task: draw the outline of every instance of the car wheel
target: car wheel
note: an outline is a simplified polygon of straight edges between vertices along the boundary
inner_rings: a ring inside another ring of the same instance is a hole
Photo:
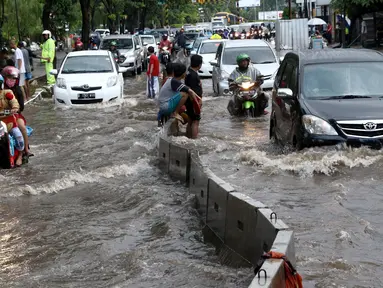
[[[272,118],[270,121],[269,136],[270,140],[277,144],[281,143],[278,140],[276,133],[276,121],[275,116],[273,120]]]

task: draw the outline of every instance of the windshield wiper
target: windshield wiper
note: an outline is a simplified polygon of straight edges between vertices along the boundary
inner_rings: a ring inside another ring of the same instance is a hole
[[[369,96],[359,95],[354,95],[350,94],[348,95],[336,96],[326,97],[322,97],[319,99],[328,100],[345,99],[349,99],[366,98],[373,98]]]
[[[264,62],[259,62],[253,64],[268,64],[275,63],[275,61],[262,61]]]

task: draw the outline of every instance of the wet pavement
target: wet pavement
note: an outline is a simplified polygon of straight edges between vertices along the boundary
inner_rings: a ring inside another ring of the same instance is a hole
[[[16,170],[0,171],[1,270],[0,287],[247,287],[252,277],[251,269],[234,269],[219,265],[213,248],[202,243],[201,224],[196,213],[191,207],[191,200],[185,187],[168,179],[157,167],[157,155],[156,148],[159,130],[156,126],[156,112],[154,103],[144,98],[145,77],[126,78],[125,100],[121,103],[62,109],[55,109],[49,100],[37,102],[26,109],[27,118],[35,130],[31,145],[35,156],[28,165]],[[383,200],[380,172],[383,162],[383,152],[366,149],[352,149],[341,147],[313,148],[298,152],[280,148],[268,140],[268,117],[247,120],[231,118],[226,110],[228,97],[212,97],[210,80],[204,80],[204,100],[200,139],[193,141],[181,136],[173,140],[195,146],[202,152],[201,158],[213,171],[240,191],[269,205],[296,233],[297,268],[304,278],[304,287],[382,287],[382,228],[381,207]]]
[[[0,171],[0,240],[0,287],[247,287],[253,277],[250,269],[232,269],[219,264],[213,247],[204,244],[201,231],[202,225],[196,212],[191,208],[192,199],[183,185],[172,181],[157,168],[157,141],[160,130],[157,126],[155,106],[152,101],[146,100],[142,92],[144,88],[144,77],[126,78],[125,100],[121,104],[87,106],[70,109],[55,109],[50,100],[36,102],[25,110],[26,118],[35,130],[31,140],[31,149],[35,154],[29,164],[19,169]]]

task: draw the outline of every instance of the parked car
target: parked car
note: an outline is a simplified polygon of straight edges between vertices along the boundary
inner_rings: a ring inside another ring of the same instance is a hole
[[[219,46],[223,41],[227,41],[224,39],[220,40],[203,40],[201,44],[200,44],[196,53],[197,54],[203,57],[203,63],[201,68],[198,72],[199,76],[206,77],[212,77],[213,70],[213,66],[210,63],[210,61],[214,60]]]
[[[383,70],[383,54],[374,50],[351,49],[343,50],[324,49],[315,51],[311,50],[296,52],[291,52],[286,55],[276,75],[272,95],[272,109],[270,121],[270,137],[283,144],[289,143],[298,149],[316,145],[325,145],[343,143],[359,146],[363,144],[381,148],[383,141],[383,94],[380,83]]]
[[[121,73],[126,72],[127,68],[119,67],[115,61],[111,52],[100,50],[87,50],[85,51],[70,52],[64,60],[59,70],[55,69],[50,72],[53,75],[57,75],[57,80],[54,89],[54,101],[56,105],[94,104],[95,103],[108,102],[123,98],[123,92],[124,80]]]
[[[141,44],[139,36],[135,35],[121,35],[112,35],[104,37],[100,45],[100,49],[105,50],[109,50],[111,42],[117,42],[117,48],[120,52],[125,58],[124,62],[118,64],[123,67],[128,67],[127,71],[132,73],[134,76],[136,73],[140,74],[143,69],[143,48]]]
[[[109,36],[110,34],[110,30],[108,29],[95,29],[95,31],[93,32],[99,33],[102,38],[106,37],[104,36]]]
[[[263,40],[237,40],[235,41],[223,41],[218,48],[215,60],[209,62],[213,67],[213,71],[212,80],[214,93],[217,95],[229,95],[228,77],[237,66],[236,58],[239,54],[244,53],[248,54],[250,57],[252,62],[262,75],[274,75],[279,67],[279,60],[274,51],[269,44],[269,43]],[[262,86],[263,89],[272,89],[273,85],[273,79],[265,80]]]

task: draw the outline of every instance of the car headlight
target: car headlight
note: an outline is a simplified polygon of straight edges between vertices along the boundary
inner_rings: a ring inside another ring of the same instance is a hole
[[[228,80],[230,76],[230,74],[223,70],[222,69],[221,76],[221,80]]]
[[[306,131],[310,133],[310,134],[323,135],[338,135],[338,134],[334,128],[326,121],[318,117],[311,115],[304,115],[302,118],[302,122]]]
[[[116,85],[118,80],[118,77],[116,76],[112,76],[108,78],[107,83],[107,87],[112,87]]]
[[[64,78],[57,78],[56,82],[56,86],[59,88],[63,89],[67,89],[66,82]]]

